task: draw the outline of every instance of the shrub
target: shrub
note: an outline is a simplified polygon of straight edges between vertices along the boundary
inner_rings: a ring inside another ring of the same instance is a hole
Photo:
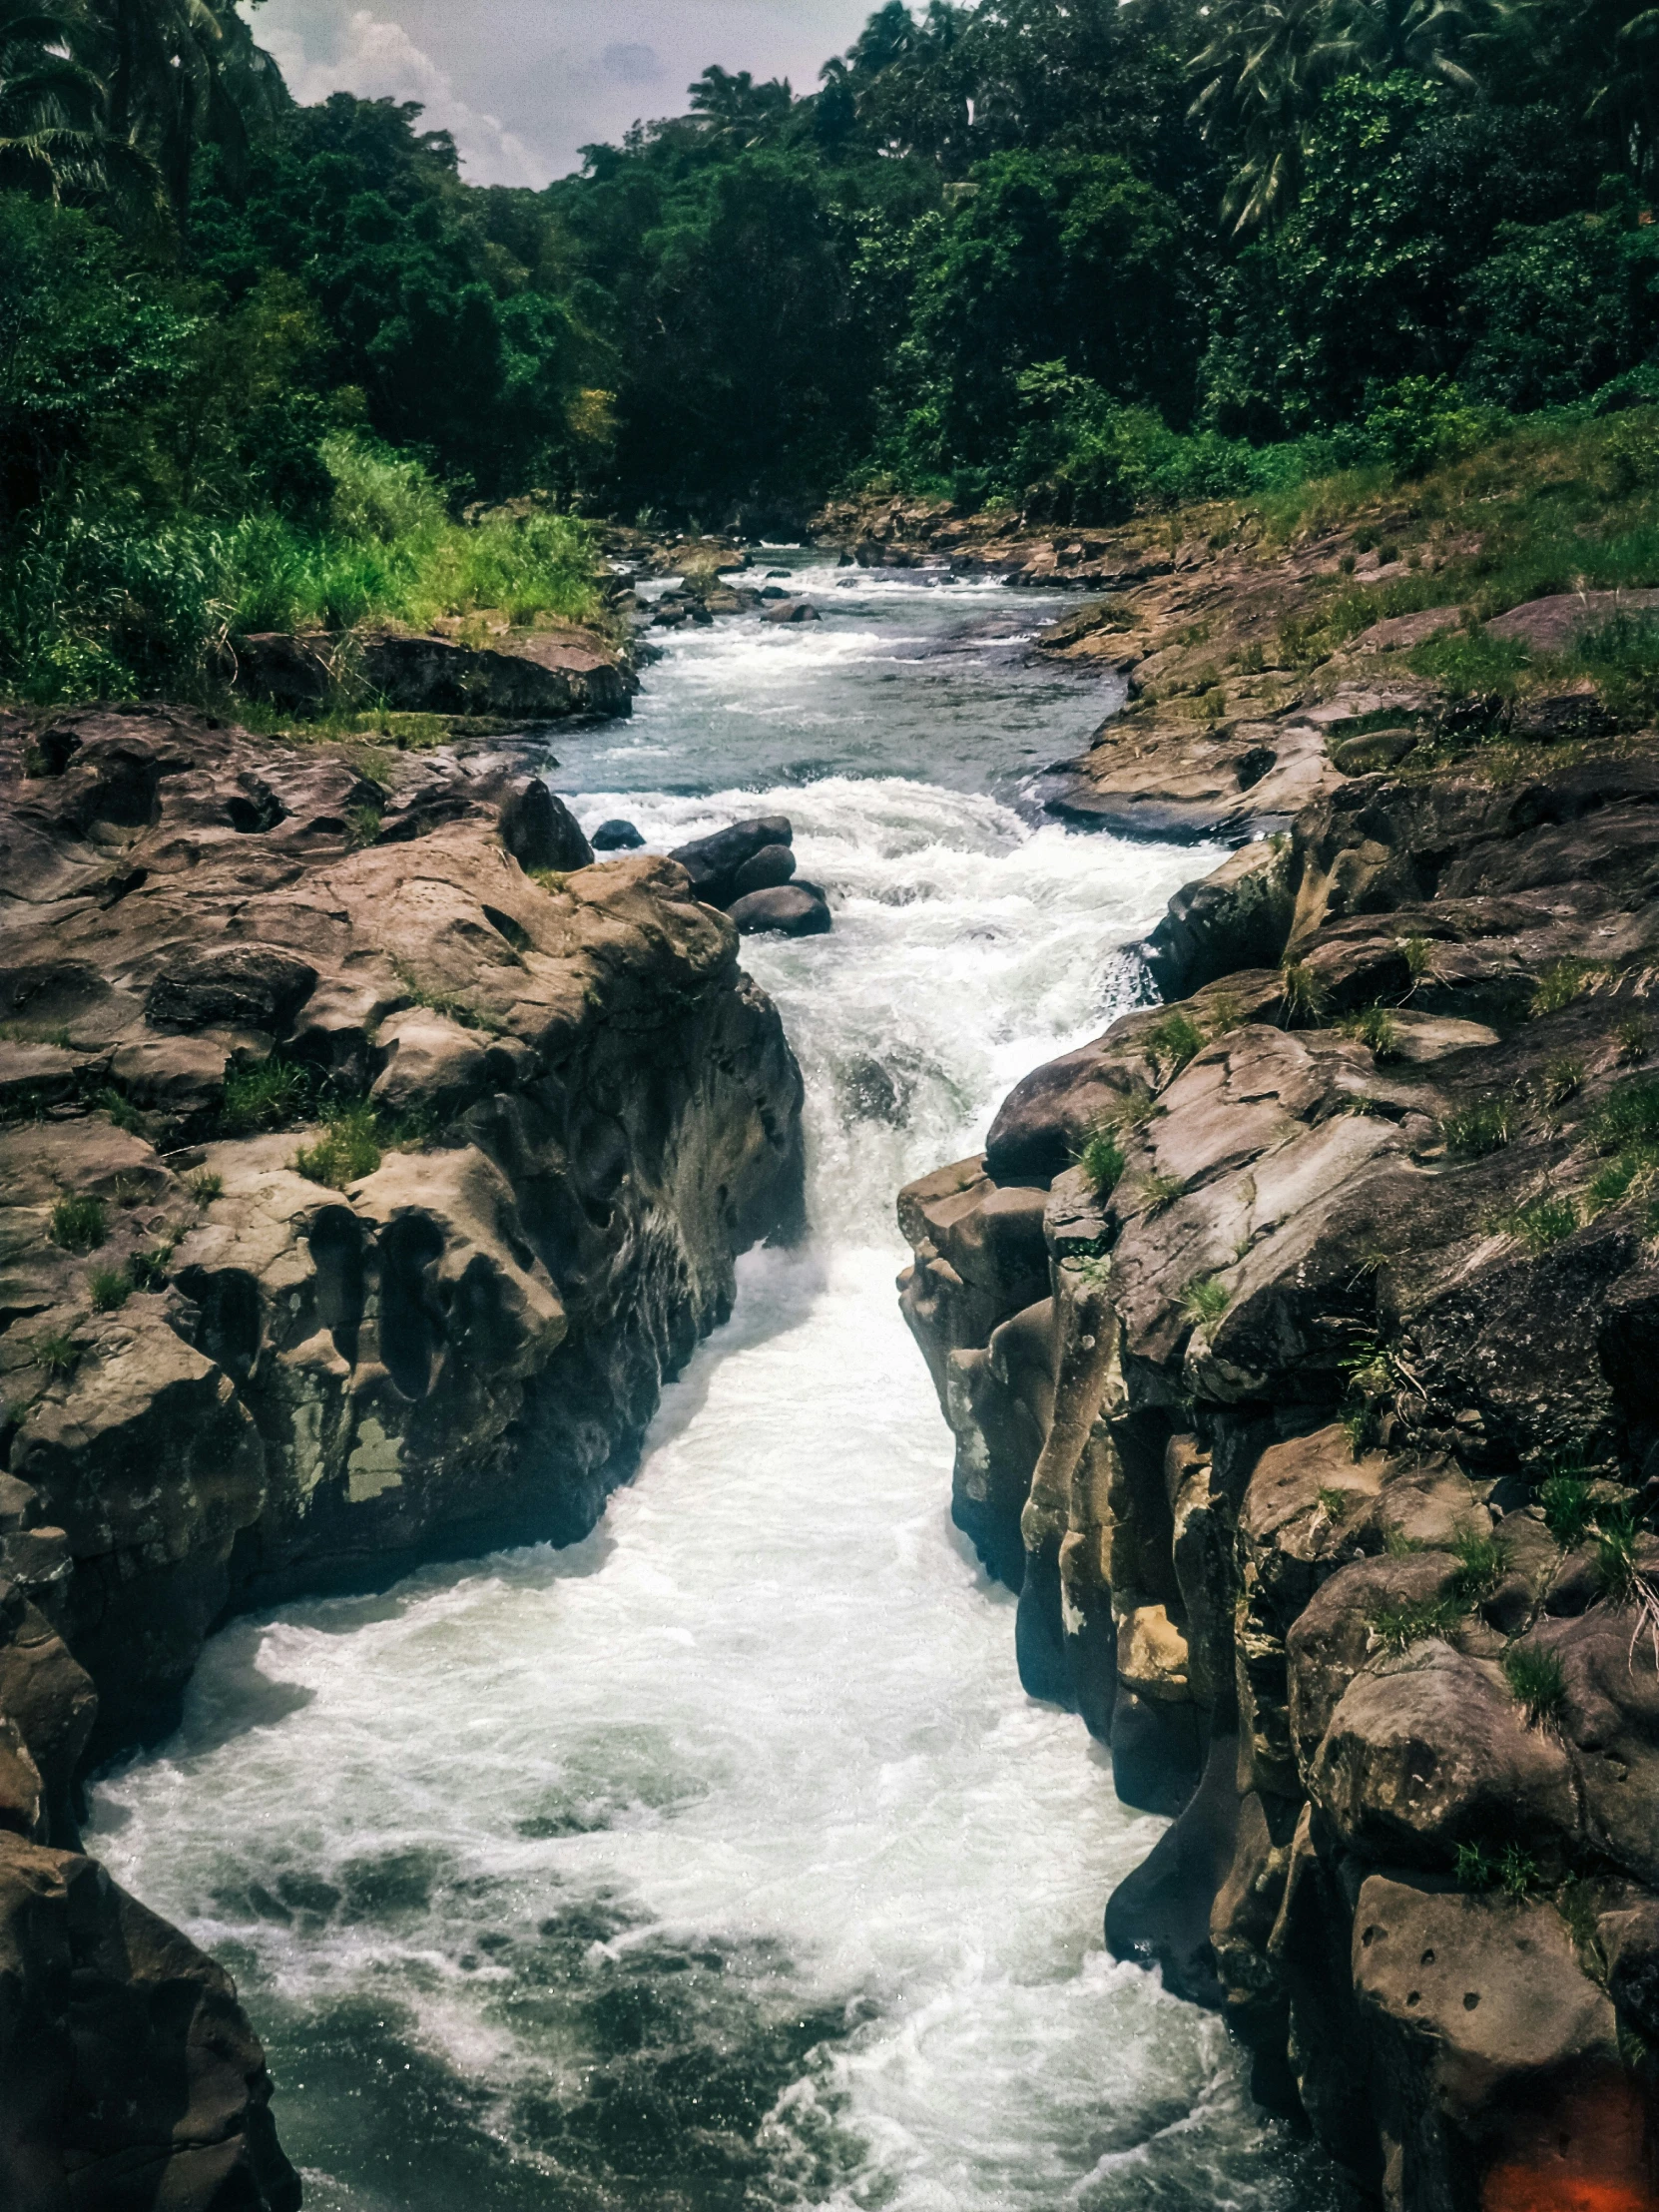
[[[1116,1134],[1108,1123],[1096,1122],[1077,1159],[1096,1194],[1102,1198],[1109,1196],[1123,1174],[1126,1159]]]
[[[317,1143],[297,1150],[292,1164],[300,1175],[325,1187],[342,1190],[351,1182],[376,1172],[382,1161],[379,1120],[372,1106],[362,1103],[344,1108],[329,1118]]]
[[[1554,1652],[1535,1646],[1517,1644],[1509,1647],[1502,1660],[1504,1676],[1513,1696],[1522,1707],[1530,1725],[1538,1726],[1558,1719],[1565,1706],[1566,1686],[1562,1665]]]
[[[1198,1326],[1208,1328],[1221,1318],[1230,1304],[1231,1292],[1216,1276],[1194,1279],[1182,1291],[1179,1302],[1181,1311]]]
[[[1464,1158],[1480,1158],[1511,1143],[1514,1127],[1514,1108],[1508,1100],[1492,1098],[1448,1115],[1441,1124],[1442,1135],[1449,1152]]]
[[[77,1254],[87,1254],[105,1243],[108,1234],[107,1211],[104,1200],[89,1194],[66,1194],[53,1205],[50,1220],[50,1239],[63,1250]]]
[[[119,1310],[127,1302],[134,1286],[127,1269],[94,1271],[88,1279],[89,1292],[93,1311],[103,1313]]]

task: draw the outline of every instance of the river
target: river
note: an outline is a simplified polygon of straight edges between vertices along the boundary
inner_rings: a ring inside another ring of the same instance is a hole
[[[780,1004],[809,1082],[811,1243],[744,1261],[737,1315],[667,1391],[638,1474],[588,1541],[422,1571],[376,1599],[331,1599],[233,1624],[207,1651],[177,1735],[96,1788],[91,1843],[125,1883],[231,1965],[270,2047],[282,2140],[323,2212],[761,2212],[794,2204],[889,2212],[1309,2211],[1322,2194],[1300,2151],[1254,2114],[1222,2027],[1101,1949],[1101,1907],[1162,1827],[1121,1807],[1079,1723],[1026,1700],[1014,1674],[1012,1599],[987,1583],[948,1521],[949,1439],[894,1305],[893,1192],[909,1175],[972,1151],[1002,1093],[1026,1068],[1100,1029],[1136,989],[1131,942],[1203,856],[1033,825],[1017,808],[1020,780],[1078,745],[1101,711],[1100,681],[1032,664],[1020,640],[1054,604],[987,585],[841,573],[787,555],[826,620],[784,629],[744,617],[674,637],[629,722],[572,735],[553,778],[587,826],[624,812],[660,846],[752,813],[788,811],[804,872],[830,892],[834,933],[800,943],[750,939],[744,957]]]

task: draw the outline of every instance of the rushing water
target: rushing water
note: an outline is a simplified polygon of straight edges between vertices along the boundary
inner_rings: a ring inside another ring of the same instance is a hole
[[[95,1841],[119,1876],[232,1964],[270,2045],[283,2139],[324,2212],[751,2211],[793,2205],[944,2212],[1307,2210],[1313,2185],[1296,2152],[1254,2117],[1221,2027],[1101,1950],[1100,1908],[1161,1827],[1121,1808],[1078,1723],[1025,1700],[1014,1673],[1011,1600],[986,1583],[947,1521],[949,1440],[893,1304],[892,1192],[907,1175],[971,1150],[1005,1087],[1032,1063],[1096,1030],[1135,985],[1120,950],[1194,866],[1194,856],[1031,825],[1011,805],[1020,775],[1075,747],[1099,711],[1099,689],[1028,663],[1016,640],[1044,605],[986,588],[808,573],[828,620],[784,631],[743,619],[679,639],[651,674],[633,724],[576,737],[555,779],[587,824],[626,811],[657,845],[756,811],[790,811],[804,871],[830,889],[835,932],[807,942],[750,941],[745,956],[781,1006],[808,1076],[814,1237],[806,1251],[746,1260],[737,1317],[667,1393],[638,1477],[588,1542],[420,1572],[383,1598],[309,1604],[227,1630],[205,1658],[177,1737],[97,1790]]]

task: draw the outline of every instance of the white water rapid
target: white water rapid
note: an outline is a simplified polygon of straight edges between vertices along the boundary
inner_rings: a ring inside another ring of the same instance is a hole
[[[1026,664],[1012,637],[1033,615],[1007,593],[811,573],[830,620],[788,632],[739,621],[687,639],[651,675],[634,724],[579,739],[556,778],[587,824],[624,812],[660,846],[755,812],[790,812],[803,873],[830,891],[834,933],[798,944],[751,939],[744,958],[780,1003],[809,1081],[812,1243],[745,1261],[737,1316],[667,1392],[638,1474],[589,1541],[422,1571],[382,1598],[317,1602],[231,1626],[208,1650],[177,1737],[97,1789],[93,1843],[120,1878],[229,1963],[271,2048],[280,2132],[318,2212],[756,2212],[787,2204],[900,2212],[1113,2212],[1145,2207],[1307,2212],[1318,2188],[1298,2151],[1253,2115],[1222,2027],[1101,1950],[1101,1908],[1162,1825],[1123,1810],[1079,1722],[1027,1701],[1014,1674],[1012,1599],[986,1582],[948,1521],[950,1441],[894,1305],[893,1193],[904,1178],[972,1150],[1003,1092],[1025,1069],[1099,1029],[1134,983],[1120,952],[1204,857],[1030,826],[992,788],[1079,743],[1099,694]]]

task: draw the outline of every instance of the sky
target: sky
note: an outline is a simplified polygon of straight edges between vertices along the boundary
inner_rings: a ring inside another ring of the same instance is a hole
[[[274,53],[297,98],[308,105],[335,89],[423,102],[428,126],[453,132],[470,182],[538,186],[578,166],[581,144],[616,139],[636,119],[685,113],[687,87],[712,62],[762,78],[787,75],[799,93],[815,88],[825,59],[849,45],[878,0],[261,0],[248,10],[259,42]]]

